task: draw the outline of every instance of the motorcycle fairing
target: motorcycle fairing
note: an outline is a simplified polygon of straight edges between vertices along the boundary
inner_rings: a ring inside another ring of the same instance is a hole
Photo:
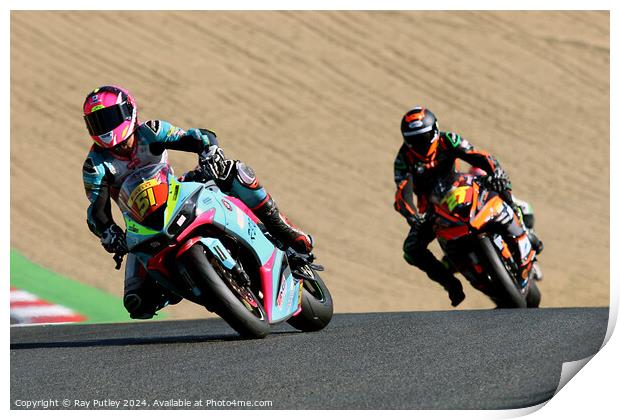
[[[448,240],[453,240],[471,233],[470,227],[479,230],[490,221],[498,218],[506,209],[507,204],[497,195],[492,196],[489,200],[485,202],[489,195],[486,191],[480,194],[480,188],[471,175],[461,175],[453,184],[451,188],[437,204],[435,208],[437,213],[443,220],[436,232],[438,237]]]
[[[452,184],[442,197],[433,197],[437,216],[435,227],[437,236],[445,252],[448,243],[471,234],[488,235],[485,231],[485,226],[489,223],[505,223],[512,219],[513,213],[509,205],[496,193],[481,189],[473,176],[461,174]],[[491,234],[492,243],[498,250],[504,259],[516,265],[510,248],[502,236],[498,234]],[[471,265],[476,274],[470,275],[467,265],[463,266],[459,265],[459,270],[477,287],[483,285],[477,283],[477,275],[483,274],[483,269],[477,262],[474,253],[470,253]],[[519,244],[521,255],[525,255],[532,249],[528,239]],[[520,288],[527,291],[528,278],[520,279]]]
[[[202,242],[221,263],[228,269],[232,269],[236,265],[236,261],[234,259],[223,245],[219,239],[207,237],[204,237],[197,240]]]
[[[473,216],[470,222],[471,226],[477,229],[479,229],[491,220],[497,217],[504,211],[504,207],[505,203],[499,196],[494,196]]]
[[[256,223],[256,217],[245,205],[239,206],[237,200],[222,194],[221,200],[228,216],[225,230],[238,238],[255,251],[261,263],[260,271],[266,312],[270,322],[279,322],[284,320],[294,313],[301,306],[301,301],[298,296],[301,288],[301,283],[293,277],[288,267],[288,263],[284,252],[273,245],[262,232]]]
[[[177,250],[177,256],[199,240],[219,259],[226,268],[232,268],[236,262],[226,250],[222,256],[215,249],[225,250],[219,239],[210,236],[198,237],[192,232],[198,226],[209,224],[224,231],[245,246],[245,249],[252,252],[259,263],[260,282],[263,295],[264,308],[270,323],[284,321],[300,310],[302,282],[294,278],[289,267],[285,252],[277,248],[263,233],[256,223],[258,219],[246,206],[239,205],[238,200],[222,193],[212,181],[205,184],[190,182],[178,182],[170,170],[168,177],[169,188],[163,226],[159,231],[141,225],[134,220],[129,213],[123,213],[127,228],[126,236],[129,249],[156,280],[174,289],[172,282],[172,275],[165,266],[165,261],[171,251]],[[180,220],[179,215],[186,203],[194,194],[198,194],[195,200],[195,216],[176,237],[168,232],[174,224]],[[159,236],[170,243],[162,248],[154,247],[152,252],[142,249],[131,251],[147,241],[156,241]]]
[[[273,323],[283,321],[297,311],[301,304],[299,297],[302,285],[301,282],[293,277],[289,267],[284,251],[274,247],[273,254],[266,264],[261,267],[260,270],[264,296],[265,308],[269,321]]]

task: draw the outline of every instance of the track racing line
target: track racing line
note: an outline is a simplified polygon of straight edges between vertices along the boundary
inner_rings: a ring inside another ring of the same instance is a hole
[[[555,308],[550,309],[492,310],[346,314],[336,314],[327,329],[316,333],[300,333],[285,324],[276,327],[271,335],[261,340],[243,340],[220,319],[110,324],[88,324],[11,327],[11,408],[17,408],[15,400],[46,400],[143,399],[147,401],[176,399],[193,400],[271,400],[273,409],[489,409],[518,408],[538,404],[552,397],[559,382],[562,362],[581,359],[596,353],[602,344],[607,326],[608,308]]]

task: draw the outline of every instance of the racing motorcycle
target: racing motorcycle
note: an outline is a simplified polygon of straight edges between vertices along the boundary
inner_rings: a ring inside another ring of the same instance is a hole
[[[328,325],[334,312],[331,294],[318,273],[323,267],[313,263],[314,256],[297,253],[291,249],[283,251],[253,213],[240,200],[222,193],[214,181],[198,182],[181,182],[167,163],[160,163],[139,168],[126,178],[121,187],[118,200],[126,225],[126,238],[128,249],[156,282],[172,293],[200,305],[217,314],[243,337],[262,338],[269,334],[271,325],[286,321],[300,331],[317,331]],[[119,269],[124,255],[117,253],[114,257]]]
[[[505,239],[506,234],[505,223],[511,221],[514,214],[509,204],[504,201],[498,193],[485,186],[490,178],[455,172],[446,179],[436,185],[430,199],[433,209],[433,225],[440,245],[445,255],[443,259],[454,272],[459,272],[477,289],[488,295],[498,308],[515,308],[538,307],[541,299],[541,295],[530,269],[524,276],[519,270],[519,249],[513,249]]]

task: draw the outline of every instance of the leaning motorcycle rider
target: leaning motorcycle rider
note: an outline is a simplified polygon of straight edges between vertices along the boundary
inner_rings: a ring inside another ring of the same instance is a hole
[[[226,159],[213,130],[193,128],[184,130],[162,120],[150,120],[140,124],[135,99],[125,88],[110,85],[97,88],[88,94],[83,105],[84,117],[89,134],[94,142],[83,165],[83,179],[87,197],[90,203],[87,212],[88,227],[99,238],[104,249],[111,253],[128,253],[124,230],[113,221],[111,210],[111,199],[116,201],[123,181],[133,170],[147,165],[168,162],[167,150],[177,150],[199,154],[200,166],[186,175],[185,180],[195,177],[205,180],[205,175],[214,180],[224,192],[238,198],[252,210],[270,233],[284,246],[289,247],[300,253],[311,253],[313,246],[312,238],[290,223],[279,210],[272,198],[260,184],[253,170],[241,161]],[[129,253],[126,263],[123,303],[133,319],[150,319],[160,309],[169,304],[177,303],[182,299],[159,287],[133,255]]]
[[[394,206],[397,211],[407,219],[410,229],[403,246],[405,261],[425,272],[430,279],[440,284],[448,293],[452,306],[458,306],[465,298],[462,285],[446,264],[438,260],[427,247],[435,237],[432,219],[433,209],[429,202],[433,189],[441,182],[446,182],[456,170],[455,164],[459,158],[487,175],[483,179],[487,187],[499,193],[502,199],[510,205],[513,217],[506,226],[509,242],[520,257],[519,268],[521,275],[533,273],[534,278],[541,279],[542,275],[537,265],[532,269],[536,254],[542,251],[543,245],[533,231],[533,217],[530,210],[526,218],[532,225],[523,227],[523,210],[512,197],[510,180],[495,158],[485,151],[475,149],[473,145],[456,133],[439,131],[436,117],[429,109],[418,106],[408,111],[401,120],[401,133],[403,137],[403,143],[398,152],[394,164],[394,177],[397,188]],[[527,203],[522,202],[525,209],[530,209]],[[417,206],[413,203],[415,194]]]

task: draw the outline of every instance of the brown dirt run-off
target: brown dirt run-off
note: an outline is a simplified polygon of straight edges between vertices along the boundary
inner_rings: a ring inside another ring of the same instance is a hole
[[[446,292],[404,262],[401,249],[407,225],[393,209],[392,160],[400,144],[399,123],[402,113],[415,104],[427,105],[439,116],[441,129],[457,131],[478,147],[496,154],[512,177],[516,195],[531,202],[536,209],[537,229],[547,246],[540,260],[547,278],[540,284],[544,306],[606,306],[609,298],[609,13],[601,12],[11,12],[11,245],[44,267],[121,296],[123,276],[84,224],[87,201],[82,188],[81,167],[90,143],[80,112],[84,94],[98,85],[112,83],[125,86],[138,97],[141,119],[162,118],[182,127],[207,127],[216,131],[227,154],[250,164],[290,218],[316,237],[318,257],[327,268],[325,277],[333,293],[337,312],[449,309]],[[201,317],[206,312],[193,304],[182,304],[168,310],[174,318]],[[463,308],[489,308],[492,304],[469,286]],[[172,162],[178,174],[194,165],[196,157],[173,151]]]

